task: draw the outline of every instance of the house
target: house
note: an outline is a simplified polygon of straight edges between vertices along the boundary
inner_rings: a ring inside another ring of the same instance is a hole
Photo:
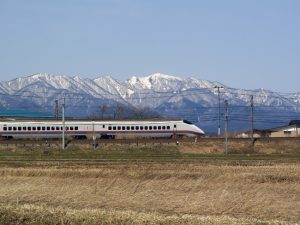
[[[270,130],[270,137],[299,137],[300,135],[300,120],[293,120],[287,125],[271,129]]]

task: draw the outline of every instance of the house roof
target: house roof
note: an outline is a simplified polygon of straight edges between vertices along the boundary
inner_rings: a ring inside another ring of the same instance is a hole
[[[274,128],[270,129],[271,133],[272,132],[283,130],[287,130],[287,129],[299,127],[297,124],[292,124],[294,125],[287,125]]]
[[[289,123],[289,125],[296,125],[300,126],[300,120],[291,120]]]

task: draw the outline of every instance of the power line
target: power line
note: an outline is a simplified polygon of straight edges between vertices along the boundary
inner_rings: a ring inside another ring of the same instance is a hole
[[[163,97],[184,96],[195,95],[192,93],[199,94],[208,94],[217,95],[212,88],[194,88],[186,90],[168,91],[155,91],[153,90],[145,92],[141,91],[134,93],[133,95],[140,95],[138,97],[132,97],[126,96],[130,99],[152,98],[155,97],[159,98]],[[94,93],[94,95],[91,93],[85,93],[71,92],[65,89],[60,91],[51,92],[52,95],[73,95],[88,96],[94,98],[110,97],[111,98],[117,97],[118,98],[127,99],[120,93],[116,94],[112,93]],[[241,94],[241,90],[227,87],[224,90],[224,95],[232,94],[238,96],[250,96],[252,95],[258,97],[266,97],[265,94],[258,93],[253,90],[242,90],[245,92]],[[0,93],[0,95],[20,97],[44,98],[50,98],[53,96],[39,96],[35,94],[49,94],[49,91],[41,92],[34,92],[35,96],[32,91],[25,91],[22,93],[29,93],[32,95],[14,94],[4,93]],[[299,94],[293,94],[281,93],[269,91],[264,91],[273,95],[271,98],[277,98],[287,100],[294,98],[296,99]],[[140,96],[141,95],[146,95],[146,97]],[[161,96],[155,96],[156,94]],[[283,97],[287,95],[289,97]]]
[[[229,101],[225,100],[225,153],[227,156],[228,152],[228,102]]]

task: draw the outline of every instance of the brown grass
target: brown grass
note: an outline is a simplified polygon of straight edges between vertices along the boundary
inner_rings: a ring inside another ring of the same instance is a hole
[[[156,213],[146,213],[131,211],[106,210],[100,209],[74,209],[58,207],[59,208],[48,207],[44,205],[42,206],[31,205],[25,204],[27,205],[12,205],[4,207],[0,207],[0,221],[4,224],[40,225],[41,224],[70,224],[103,225],[122,225],[145,225],[143,224],[154,225],[158,224],[163,225],[215,225],[219,224],[244,225],[256,224],[261,225],[269,224],[274,225],[280,225],[291,224],[291,223],[274,220],[272,221],[264,221],[256,219],[239,219],[227,216],[209,216],[187,215],[164,215]]]
[[[228,151],[231,153],[269,153],[267,154],[276,153],[285,154],[289,153],[296,154],[294,153],[300,154],[300,149],[299,147],[300,143],[300,139],[259,139],[255,141],[254,148],[250,139],[229,139],[228,144]],[[224,139],[199,139],[198,142],[182,143],[180,144],[179,149],[180,152],[189,153],[224,153],[225,144]]]
[[[14,167],[6,166],[0,168],[0,195],[1,215],[16,214],[25,217],[40,211],[45,212],[45,218],[53,214],[58,218],[62,216],[67,221],[76,221],[72,223],[61,223],[64,224],[82,224],[77,222],[85,218],[94,218],[93,222],[85,224],[116,224],[120,217],[123,222],[117,224],[279,224],[280,222],[295,223],[300,221],[300,165],[296,163],[273,165],[265,164],[241,166],[183,163],[154,163],[150,164],[142,163],[138,164],[110,165],[74,165],[61,164],[54,166],[48,165],[24,167]],[[116,221],[109,223],[96,223],[102,216],[104,221]],[[77,213],[79,218],[71,219]]]

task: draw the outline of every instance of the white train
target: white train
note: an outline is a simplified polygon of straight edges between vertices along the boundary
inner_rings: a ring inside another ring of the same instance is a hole
[[[65,122],[65,137],[68,138],[82,139],[103,138],[109,139],[120,138],[166,138],[186,136],[193,137],[204,135],[204,133],[200,128],[185,120],[152,120],[142,121],[84,121],[74,120]],[[58,138],[62,138],[62,132],[63,130],[62,121],[48,120],[50,121],[12,121],[0,122],[0,134],[2,138],[11,139],[11,138],[18,139],[26,139],[41,138],[45,139]]]

